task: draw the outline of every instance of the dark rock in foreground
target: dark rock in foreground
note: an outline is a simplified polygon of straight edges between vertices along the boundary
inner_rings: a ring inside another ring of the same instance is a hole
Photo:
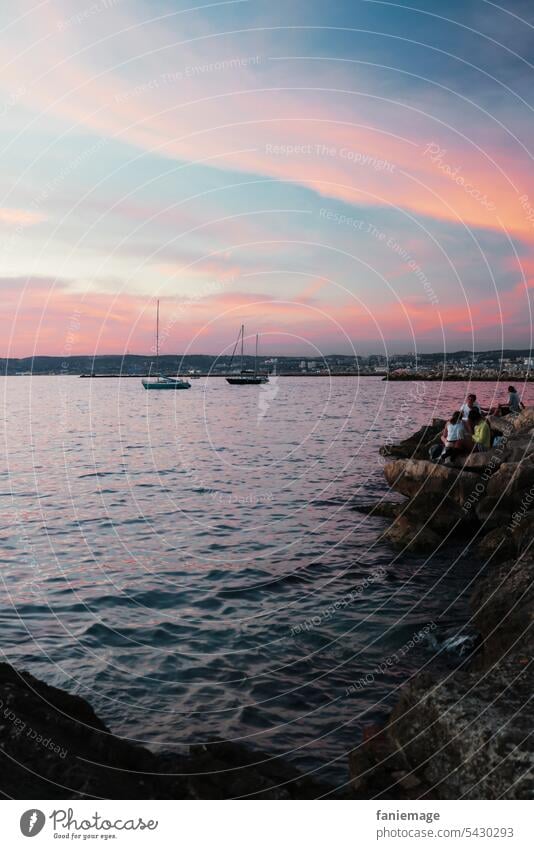
[[[316,799],[332,789],[303,776],[281,759],[249,750],[237,744],[223,743],[192,747],[188,756],[157,754],[113,735],[85,700],[43,683],[26,672],[18,672],[8,664],[2,662],[0,669],[0,792],[3,798],[28,799],[75,799],[92,798],[115,799],[212,799],[245,797],[268,799]]]

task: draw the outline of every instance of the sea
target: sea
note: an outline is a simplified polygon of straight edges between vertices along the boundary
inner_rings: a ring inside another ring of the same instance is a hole
[[[111,731],[158,751],[185,751],[189,745],[235,740],[274,758],[283,758],[338,790],[348,782],[348,755],[369,728],[384,720],[403,684],[420,670],[463,663],[464,650],[475,638],[469,621],[468,598],[481,566],[461,541],[427,555],[401,554],[379,539],[388,522],[358,509],[384,498],[399,499],[385,485],[380,445],[401,440],[436,416],[446,417],[474,390],[483,406],[506,400],[505,383],[386,382],[377,377],[274,377],[264,386],[231,386],[220,377],[196,379],[189,391],[145,392],[139,379],[89,379],[60,375],[3,377],[0,382],[3,411],[3,440],[0,497],[0,648],[4,660],[53,685],[87,698]]]

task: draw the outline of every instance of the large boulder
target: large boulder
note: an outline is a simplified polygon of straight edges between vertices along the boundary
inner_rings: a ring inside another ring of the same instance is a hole
[[[507,527],[512,520],[512,506],[507,500],[497,496],[485,496],[477,501],[474,505],[474,511],[477,518],[481,524],[483,529],[487,532],[495,528],[500,528],[505,534]]]
[[[384,500],[378,502],[369,504],[358,504],[354,505],[353,509],[360,513],[366,514],[367,515],[393,519],[397,516],[403,505],[399,502],[395,502]]]
[[[503,463],[498,470],[491,478],[488,483],[486,491],[488,496],[492,497],[496,497],[500,496],[508,500],[513,499],[515,503],[518,499],[521,500],[522,494],[534,486],[534,463],[528,458],[516,463]]]
[[[472,452],[468,454],[459,455],[449,464],[454,468],[482,473],[492,474],[499,468],[503,461],[503,457],[501,453],[491,450],[480,452]]]
[[[514,556],[516,552],[515,542],[513,537],[502,523],[499,523],[489,531],[486,526],[483,529],[485,533],[477,542],[475,549],[478,557],[485,562],[489,562],[494,558],[498,561],[504,557],[507,558]]]
[[[483,636],[484,665],[500,660],[511,650],[519,651],[522,656],[531,656],[534,645],[534,559],[531,552],[522,557],[510,559],[493,567],[488,574],[479,580],[471,598],[474,625]]]
[[[445,420],[438,419],[434,419],[431,425],[420,428],[417,432],[405,439],[397,443],[390,441],[383,445],[379,450],[382,456],[399,458],[427,459],[430,446],[436,442],[445,424]]]
[[[437,464],[429,461],[401,460],[394,460],[384,466],[384,473],[387,481],[394,490],[408,497],[421,496],[440,496],[444,498],[448,497],[461,506],[467,501],[480,496],[485,490],[485,483],[478,474],[456,469],[450,466]]]
[[[528,458],[532,463],[534,452],[534,436],[528,431],[525,433],[520,432],[509,438],[501,453],[502,458],[504,462],[520,462]]]
[[[414,522],[412,518],[406,515],[398,515],[386,530],[381,538],[403,551],[420,552],[430,552],[435,550],[440,544],[442,537],[428,525],[423,525],[417,522]]]
[[[383,730],[353,752],[349,759],[352,787],[360,797],[407,798],[405,780],[408,775],[412,778],[411,798],[442,799],[530,799],[532,789],[530,773],[534,765],[534,739],[531,733],[531,697],[532,677],[527,668],[510,657],[486,671],[453,674],[441,683],[426,674],[420,674],[403,688],[400,700]]]
[[[512,537],[515,548],[515,553],[519,556],[533,553],[534,529],[534,508],[529,511],[522,509],[513,513],[510,525],[512,529]]]
[[[496,518],[491,516],[483,529],[486,533],[478,540],[476,551],[479,557],[486,561],[495,560],[495,562],[526,554],[531,551],[534,538],[534,510],[526,511],[504,512],[495,507]],[[482,503],[482,508],[487,509],[490,504],[495,505],[496,499],[485,499]],[[491,530],[487,529],[492,526]]]
[[[500,416],[491,415],[486,417],[486,419],[494,435],[502,435],[507,437],[515,432],[513,416],[500,417]]]
[[[515,431],[525,431],[534,428],[534,407],[529,407],[516,415],[511,417],[512,425]]]
[[[398,507],[393,521],[389,528],[385,531],[382,538],[394,545],[405,550],[417,552],[426,552],[435,550],[448,534],[455,534],[471,521],[472,516],[461,508],[452,498],[435,495],[430,495],[423,491]]]

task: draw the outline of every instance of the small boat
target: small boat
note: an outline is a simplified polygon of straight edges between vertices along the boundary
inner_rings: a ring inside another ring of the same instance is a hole
[[[178,377],[156,376],[153,378],[151,377],[142,379],[142,384],[145,389],[170,390],[186,389],[191,388],[191,384],[188,381]]]
[[[231,368],[238,344],[241,343],[241,355],[240,353],[241,368],[239,372],[226,378],[227,382],[232,385],[254,385],[269,383],[269,378],[267,374],[260,374],[258,371],[258,334],[256,334],[256,348],[254,369],[244,369],[244,325],[241,325],[241,329],[235,344],[230,363]]]
[[[142,385],[147,390],[179,390],[192,388],[189,381],[177,376],[165,376],[159,374],[159,300],[157,300],[156,329],[156,374],[147,378],[142,378]]]

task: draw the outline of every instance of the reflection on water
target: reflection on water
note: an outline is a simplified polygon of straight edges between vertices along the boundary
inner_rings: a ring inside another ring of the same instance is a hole
[[[346,778],[346,752],[358,741],[363,724],[381,718],[398,685],[434,655],[440,640],[412,640],[430,622],[453,638],[465,614],[465,592],[477,566],[451,554],[447,558],[401,557],[377,540],[385,521],[357,513],[354,504],[378,500],[386,491],[378,445],[402,437],[462,401],[467,387],[461,384],[389,384],[373,378],[278,378],[276,386],[231,387],[222,379],[198,380],[187,393],[146,393],[137,380],[83,380],[67,377],[4,378],[2,382],[7,464],[1,490],[2,588],[2,646],[7,659],[52,683],[88,697],[113,730],[163,748],[222,738],[243,740],[274,753],[288,753],[303,769],[321,769],[321,777],[340,782]],[[494,385],[473,385],[483,402],[493,401]],[[364,675],[368,684],[347,692]],[[396,656],[395,662],[384,668],[383,659]]]

